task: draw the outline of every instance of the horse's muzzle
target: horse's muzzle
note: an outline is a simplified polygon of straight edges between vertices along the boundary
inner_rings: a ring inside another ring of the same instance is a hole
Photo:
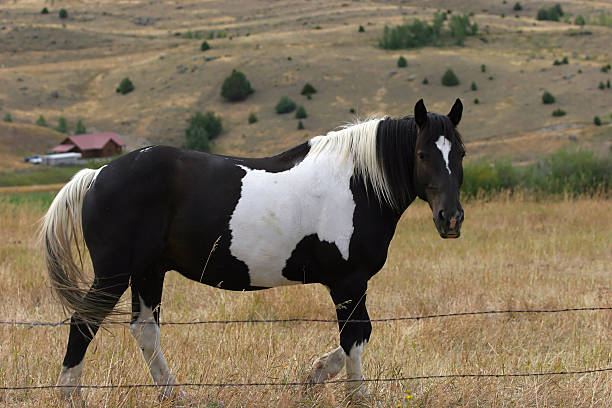
[[[434,218],[434,222],[436,226],[441,237],[445,239],[452,239],[460,237],[460,231],[462,223],[464,219],[464,213],[462,209],[458,209],[460,210],[455,211],[452,216],[448,217],[446,211],[442,210]]]

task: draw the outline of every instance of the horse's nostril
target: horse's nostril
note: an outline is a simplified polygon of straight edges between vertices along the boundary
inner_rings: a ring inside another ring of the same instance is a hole
[[[439,219],[443,221],[444,219],[445,221],[445,214],[444,210],[440,210],[438,214]]]

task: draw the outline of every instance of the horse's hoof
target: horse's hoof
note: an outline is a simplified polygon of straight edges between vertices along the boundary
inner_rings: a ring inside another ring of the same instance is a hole
[[[372,395],[368,392],[365,383],[348,383],[346,390],[348,399],[356,403],[363,403],[367,402],[371,399]]]
[[[188,397],[186,393],[181,390],[176,390],[171,387],[169,389],[161,392],[158,397],[158,401],[162,403],[169,403],[171,407],[183,408],[196,407],[198,406],[194,400]]]
[[[66,403],[68,407],[73,408],[85,408],[86,406],[85,402],[81,395],[80,391],[75,389],[76,388],[69,387],[65,388],[59,388],[59,398]]]
[[[313,363],[310,379],[311,383],[316,384],[321,383],[334,377],[341,371],[345,363],[345,354],[342,348],[340,347],[330,352],[325,354],[319,358]]]

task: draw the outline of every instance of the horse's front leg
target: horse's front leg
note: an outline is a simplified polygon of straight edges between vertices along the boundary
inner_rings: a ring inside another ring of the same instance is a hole
[[[347,383],[347,390],[351,393],[361,394],[363,390],[363,379],[361,363],[363,352],[371,333],[371,325],[366,307],[366,296],[367,282],[347,281],[329,288],[336,308],[337,317],[339,321],[340,339],[340,347],[323,356],[315,362],[311,376],[312,382],[322,382],[338,374],[342,367],[342,362],[345,362],[347,379],[352,381]]]

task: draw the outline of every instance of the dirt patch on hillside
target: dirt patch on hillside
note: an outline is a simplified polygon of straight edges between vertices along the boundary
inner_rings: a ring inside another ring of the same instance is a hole
[[[71,129],[79,118],[89,127],[124,134],[129,146],[159,143],[181,146],[187,121],[194,112],[212,110],[223,117],[224,132],[213,144],[214,151],[227,154],[262,155],[275,153],[354,119],[351,109],[361,116],[377,113],[400,117],[411,113],[415,102],[423,97],[429,109],[445,114],[458,96],[464,101],[465,109],[461,129],[464,138],[484,155],[538,155],[559,144],[545,140],[534,130],[569,122],[585,129],[592,124],[594,115],[609,115],[611,90],[598,90],[598,83],[611,77],[599,69],[612,60],[609,45],[610,28],[588,25],[589,35],[574,35],[578,28],[568,24],[534,20],[538,5],[525,3],[523,11],[513,12],[511,4],[483,2],[429,2],[426,7],[416,1],[385,3],[334,1],[249,1],[238,8],[228,2],[113,2],[108,0],[85,5],[78,2],[62,2],[70,18],[61,21],[54,6],[43,16],[38,2],[15,2],[0,9],[0,62],[0,116],[9,111],[16,122],[33,123],[41,113],[52,124],[61,115],[67,118]],[[376,47],[384,26],[397,24],[415,17],[428,18],[439,8],[457,13],[473,13],[472,20],[478,23],[480,35],[467,41],[465,46],[391,51]],[[235,67],[246,74],[256,92],[242,103],[227,103],[219,96],[222,81]],[[281,96],[289,96],[306,108],[305,130],[298,130],[293,115],[277,115],[273,107]],[[612,4],[562,1],[564,10],[573,15],[612,12]],[[507,137],[531,138],[529,149],[514,149],[523,143],[499,143],[486,147],[487,141]],[[462,81],[455,87],[441,86],[441,75],[451,67]],[[133,80],[136,90],[128,95],[119,95],[114,90],[124,76]],[[306,81],[312,83],[319,91],[310,101],[298,94]],[[551,91],[558,101],[553,106],[541,104],[543,90]],[[569,65],[553,66],[553,60],[568,56]],[[408,60],[408,68],[398,68],[396,62],[400,55]],[[199,44],[206,38],[212,49],[201,53]],[[568,113],[559,119],[551,114],[558,107]],[[249,126],[247,116],[256,112],[259,121]],[[470,90],[472,81],[477,84],[477,91]],[[361,24],[366,32],[357,32]]]

